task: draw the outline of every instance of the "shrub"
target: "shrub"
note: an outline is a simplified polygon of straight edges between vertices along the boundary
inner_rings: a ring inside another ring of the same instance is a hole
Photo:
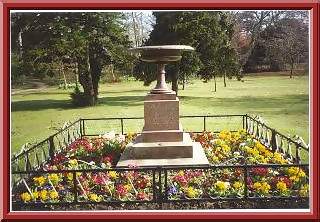
[[[90,96],[87,95],[80,91],[79,87],[77,86],[79,85],[77,85],[74,90],[70,95],[72,102],[73,105],[79,107],[81,107],[90,105],[90,98],[91,100]]]

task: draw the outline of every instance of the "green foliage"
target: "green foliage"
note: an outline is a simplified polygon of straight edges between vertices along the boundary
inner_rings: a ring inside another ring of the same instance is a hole
[[[78,84],[74,89],[74,90],[70,95],[72,104],[77,107],[81,107],[88,106],[90,103],[90,97],[83,92],[81,92],[78,86]]]
[[[180,78],[187,78],[196,74],[206,81],[210,80],[214,76],[221,76],[225,71],[230,77],[238,74],[240,70],[237,62],[237,58],[234,50],[231,45],[231,41],[233,30],[233,24],[227,12],[154,12],[156,23],[150,37],[146,43],[147,45],[168,44],[179,44],[192,45],[197,51],[190,53],[184,53],[182,60],[176,65],[167,65],[167,74],[172,77],[176,76]],[[138,80],[144,80],[145,83],[149,83],[156,78],[155,74],[151,74],[156,70],[153,68],[147,68],[149,65],[138,63],[134,73]]]
[[[123,13],[114,13],[108,12],[104,13],[88,12],[84,13],[80,12],[59,12],[57,13],[13,13],[12,15],[13,45],[13,51],[19,54],[20,66],[25,74],[43,78],[46,76],[54,76],[57,72],[56,64],[63,66],[72,66],[76,63],[79,77],[79,81],[83,88],[83,92],[87,97],[91,97],[90,105],[94,105],[98,95],[98,85],[103,67],[107,65],[113,64],[118,71],[127,74],[132,70],[132,62],[135,58],[126,50],[131,46],[122,23],[123,17]],[[76,98],[82,98],[82,95]]]

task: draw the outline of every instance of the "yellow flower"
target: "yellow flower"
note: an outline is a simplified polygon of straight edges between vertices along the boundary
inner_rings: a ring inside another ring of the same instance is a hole
[[[243,187],[243,184],[241,182],[237,181],[233,184],[233,186],[235,189],[239,189]]]
[[[42,176],[38,177],[34,177],[33,180],[35,184],[35,185],[39,186],[43,186],[45,184],[46,180],[46,178]]]
[[[299,170],[299,168],[297,167],[290,167],[289,169],[288,167],[288,172],[289,176],[292,176],[298,174]]]
[[[180,170],[178,173],[179,176],[184,176],[184,171]]]
[[[20,197],[21,197],[21,199],[25,202],[29,202],[31,199],[31,195],[29,193],[25,192],[26,193],[22,193]]]
[[[190,198],[195,198],[198,194],[196,190],[192,187],[188,187],[186,193],[186,195]]]
[[[281,192],[283,192],[287,191],[287,188],[286,183],[285,183],[281,181],[279,181],[276,185],[277,189]]]
[[[299,191],[299,195],[303,197],[307,197],[308,196],[309,188],[308,184],[304,184]]]
[[[96,194],[92,193],[88,195],[90,201],[99,202],[101,201],[101,198]]]
[[[298,182],[299,181],[299,177],[295,176],[293,176],[289,177],[290,180],[294,182]]]
[[[223,146],[222,144],[222,149],[224,153],[228,153],[232,150],[231,149],[229,146],[224,144]]]
[[[124,186],[127,191],[130,192],[132,190],[132,186],[128,184],[127,184]]]
[[[60,179],[61,178],[57,175],[59,174],[49,174],[48,177],[49,180],[55,185],[59,183]]]
[[[117,179],[118,178],[118,174],[114,171],[109,171],[109,177],[112,179]]]
[[[57,199],[59,195],[58,196],[58,192],[54,191],[50,191],[49,194],[50,198],[54,200],[55,199]]]
[[[266,147],[259,142],[256,142],[255,146],[259,152],[263,152],[262,153],[266,151]]]
[[[41,191],[40,192],[40,198],[43,202],[44,201],[48,199],[47,193],[48,194],[47,190],[43,190]]]
[[[264,156],[268,158],[272,158],[273,157],[273,153],[271,151],[267,150],[266,150],[264,154]]]
[[[225,192],[228,188],[230,186],[229,182],[217,181],[215,184],[216,189],[221,192]]]
[[[241,136],[240,133],[241,132],[236,132],[234,133],[233,134],[233,139],[237,141],[238,140],[239,140]]]
[[[70,160],[69,161],[70,167],[74,167],[78,166],[78,161],[76,159],[72,159]]]
[[[230,140],[231,138],[231,132],[226,130],[224,130],[220,132],[218,136],[220,139],[225,140]]]
[[[252,152],[251,154],[255,157],[259,155],[259,151],[255,148],[254,149],[253,147]]]
[[[273,156],[273,159],[275,163],[283,164],[287,163],[287,159],[286,161],[281,154],[277,152],[275,152]]]
[[[268,193],[271,188],[271,187],[267,182],[263,182],[261,186],[261,191],[264,193]]]
[[[32,193],[33,199],[35,200],[39,198],[39,192],[35,191],[33,192]]]
[[[263,194],[267,194],[269,191],[271,187],[267,182],[261,182],[263,183],[257,182],[253,184],[254,189],[255,189],[259,192]]]
[[[254,189],[259,190],[261,187],[261,183],[259,182],[255,182],[253,185],[253,187]]]
[[[211,161],[215,163],[219,162],[219,158],[217,156],[213,156],[211,159]]]
[[[73,179],[73,174],[72,173],[68,173],[67,175],[67,179],[68,181],[72,181]]]
[[[298,174],[299,177],[305,177],[306,175],[304,171],[300,169],[299,173]]]

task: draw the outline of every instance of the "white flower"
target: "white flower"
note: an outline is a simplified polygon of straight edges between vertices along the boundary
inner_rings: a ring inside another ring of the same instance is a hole
[[[125,142],[125,135],[118,135],[117,138],[116,138],[119,143],[123,142],[124,140]]]
[[[116,132],[112,131],[110,132],[109,132],[103,135],[102,138],[109,140],[113,140],[115,137],[115,133]]]
[[[92,161],[88,164],[91,165],[92,165],[92,166],[96,164],[94,163],[96,162]]]
[[[233,155],[236,156],[240,156],[240,152],[234,152]]]

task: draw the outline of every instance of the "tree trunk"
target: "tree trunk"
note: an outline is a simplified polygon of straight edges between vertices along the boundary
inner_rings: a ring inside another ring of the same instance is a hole
[[[182,90],[185,90],[186,76],[185,72],[184,74],[183,72],[183,86]]]
[[[134,37],[134,41],[136,48],[138,45],[138,36],[137,23],[135,17],[135,13],[133,12],[131,13],[132,17],[133,27]]]
[[[178,71],[179,73],[178,67],[177,70],[176,68],[172,74],[172,90],[175,91],[177,96],[178,96]]]
[[[79,77],[79,81],[83,88],[85,96],[86,96],[88,101],[88,105],[93,106],[94,106],[96,101],[95,100],[93,84],[92,78],[90,70],[89,53],[89,49],[87,49],[86,55],[83,57],[78,57],[78,65]]]
[[[224,87],[228,86],[226,84],[226,75],[225,71],[223,76],[224,80]]]
[[[66,76],[64,70],[63,64],[64,63],[60,62],[60,71],[62,74],[64,81],[64,89],[67,89],[67,83]]]
[[[290,78],[294,77],[293,76],[293,73],[294,63],[291,59],[291,63],[290,74]]]
[[[19,50],[19,60],[22,61],[23,55],[23,45],[22,34],[22,30],[20,30],[18,34],[18,38]]]
[[[216,76],[214,74],[214,92],[217,92],[217,87],[216,80]]]

